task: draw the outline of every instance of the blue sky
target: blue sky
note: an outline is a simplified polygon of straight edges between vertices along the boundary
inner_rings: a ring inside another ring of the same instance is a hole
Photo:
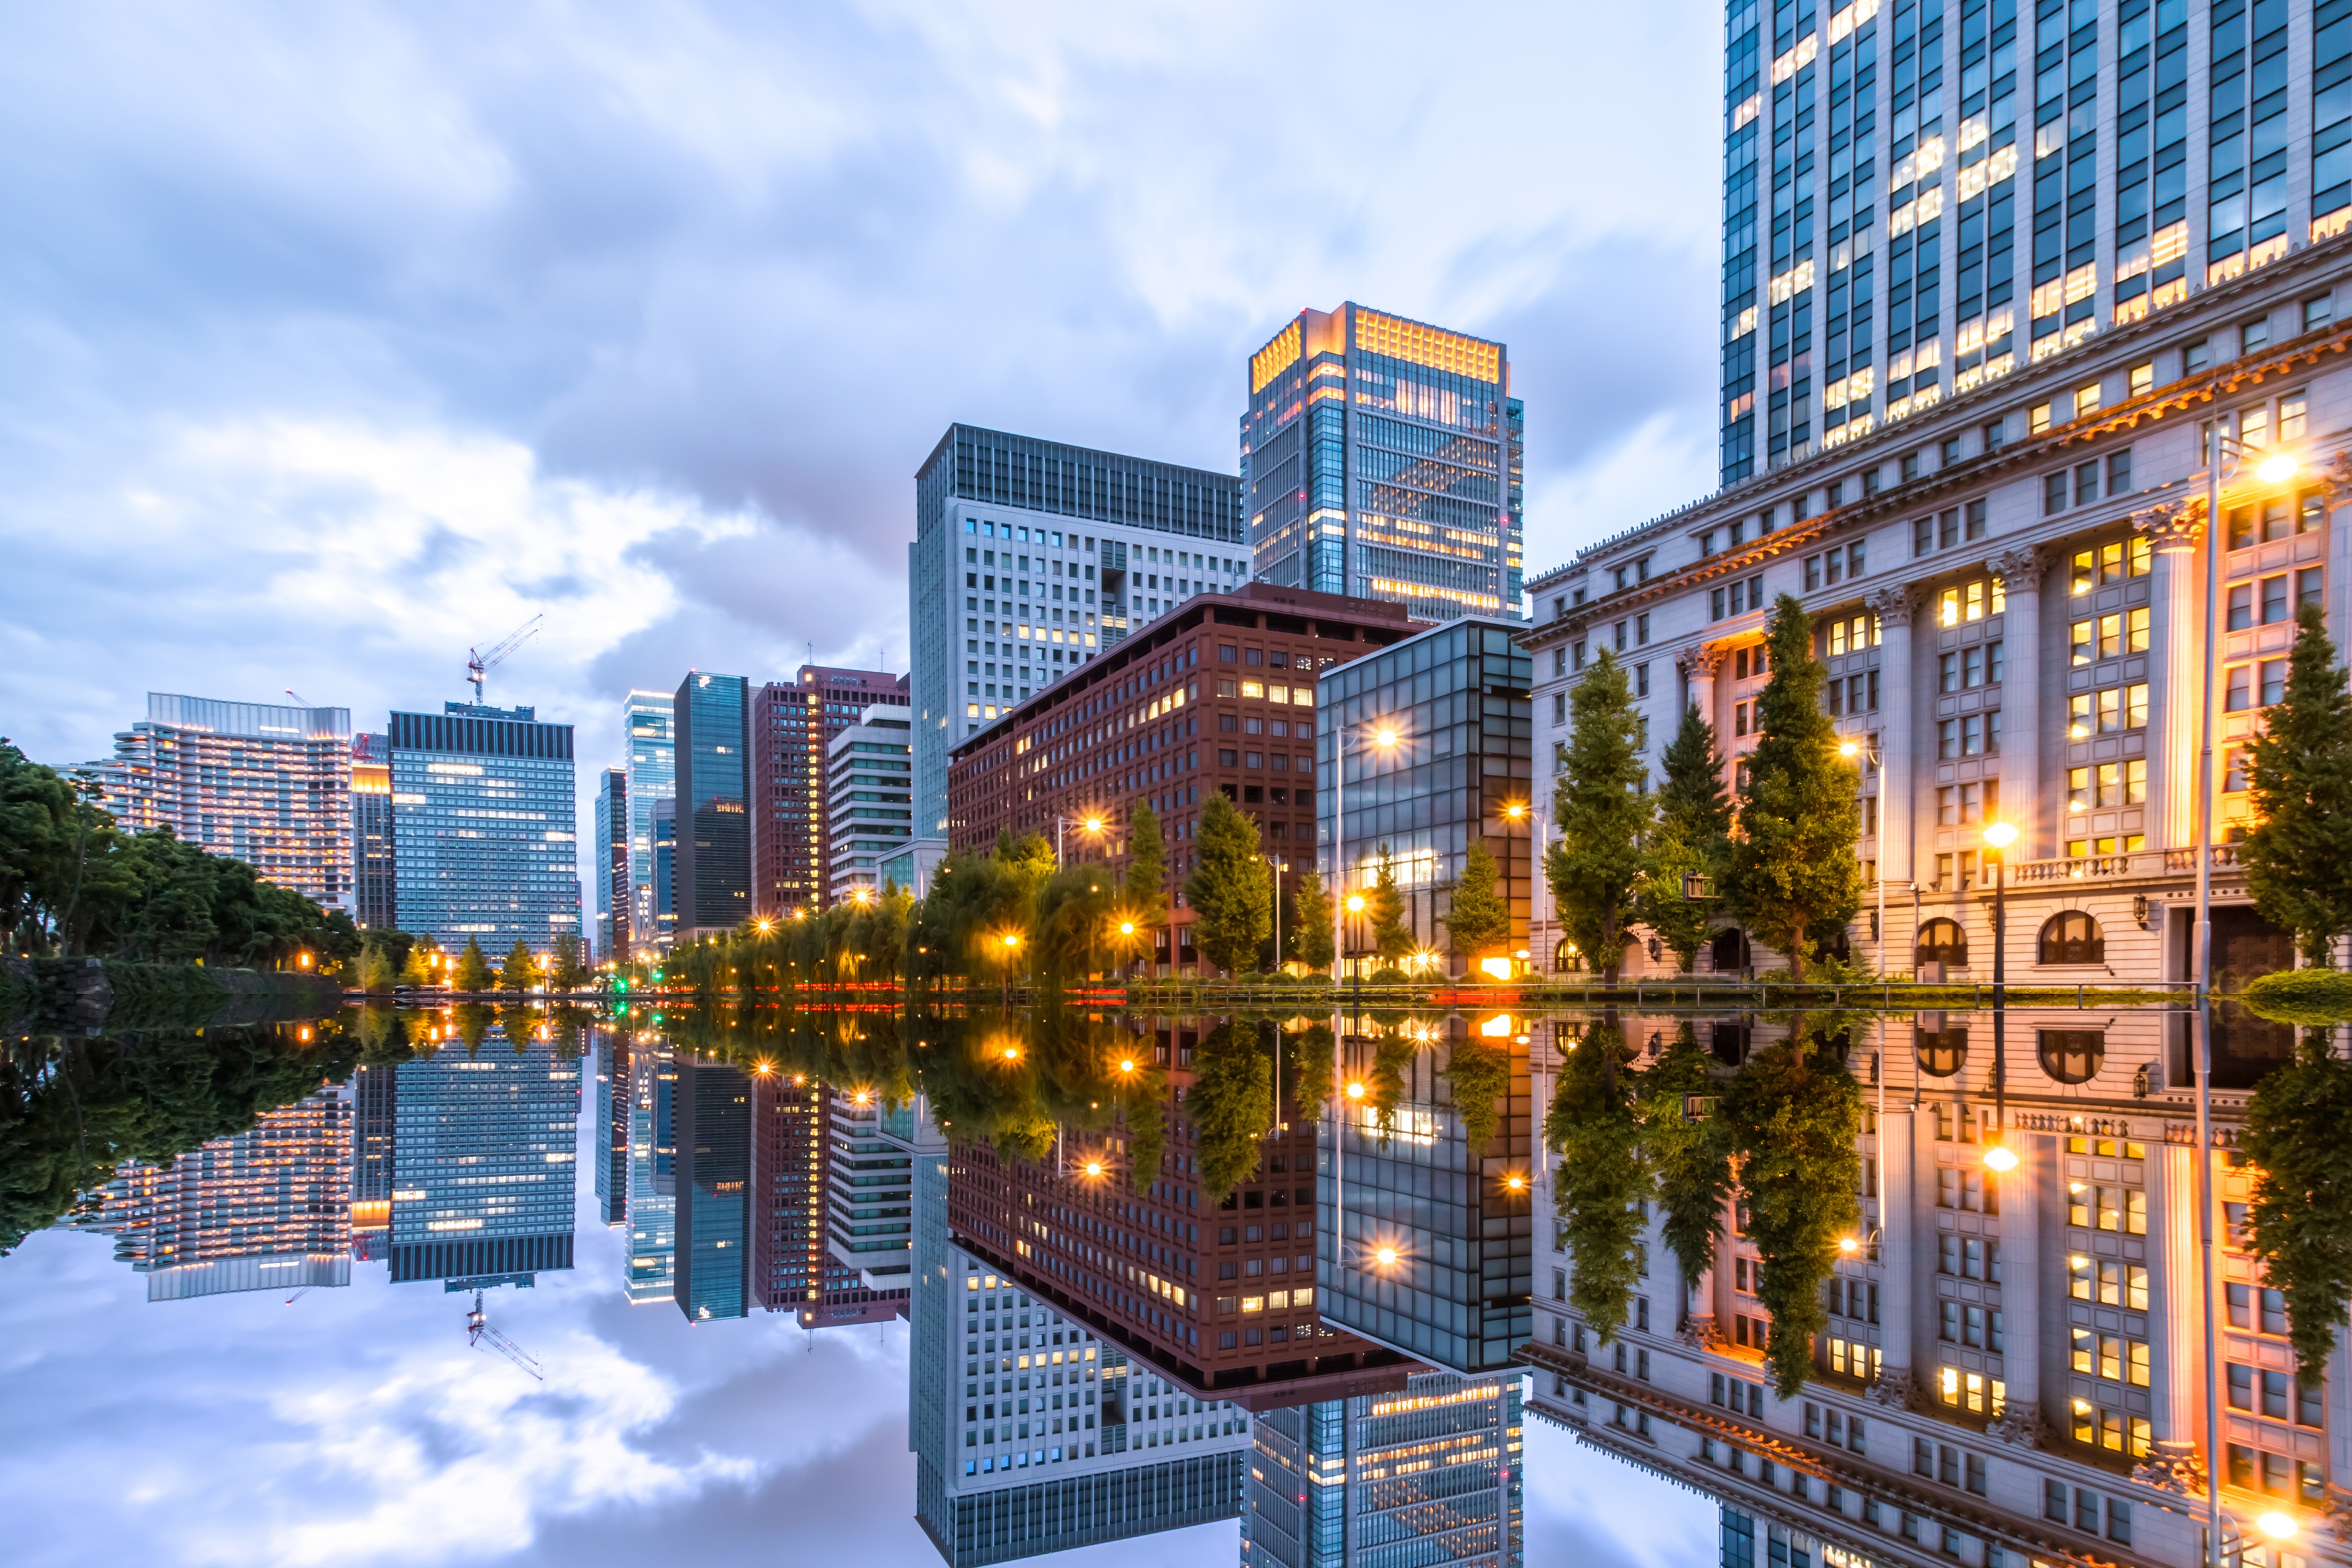
[[[690,666],[773,678],[805,658],[905,667],[912,472],[958,418],[1232,471],[1245,355],[1298,309],[1348,300],[1505,338],[1528,409],[1530,567],[1712,487],[1719,7],[1502,5],[1457,14],[1412,5],[748,4],[66,6],[0,4],[0,729],[44,761],[102,755],[152,688],[265,700],[289,688],[358,720],[461,695],[465,651],[543,612],[546,631],[493,676],[490,695],[580,725],[583,793],[618,751],[617,702],[632,684],[672,688]]]
[[[108,1561],[206,1568],[391,1568],[462,1563],[469,1568],[642,1568],[643,1563],[857,1563],[864,1568],[936,1568],[940,1559],[913,1520],[914,1468],[906,1447],[908,1328],[902,1323],[805,1336],[785,1317],[692,1326],[670,1305],[627,1305],[623,1234],[593,1223],[593,1162],[579,1161],[577,1268],[490,1296],[491,1318],[545,1366],[543,1386],[465,1340],[466,1298],[428,1284],[388,1287],[382,1265],[355,1265],[352,1288],[312,1290],[289,1305],[275,1291],[154,1304],[104,1237],[43,1232],[0,1263],[0,1507],[17,1568],[76,1568]],[[1715,1561],[1716,1513],[1704,1500],[1576,1445],[1557,1428],[1528,1424],[1527,1562],[1594,1568],[1675,1568]],[[1054,1557],[1055,1568],[1204,1568],[1238,1560],[1236,1527],[1229,1523]],[[593,1147],[593,1093],[578,1137]]]

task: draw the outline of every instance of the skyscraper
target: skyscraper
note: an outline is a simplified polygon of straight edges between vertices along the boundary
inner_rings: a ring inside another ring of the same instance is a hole
[[[1307,1404],[1258,1414],[1241,1531],[1243,1568],[1372,1568],[1400,1561],[1399,1544],[1411,1543],[1403,1561],[1480,1568],[1517,1568],[1523,1561],[1521,1373],[1514,1371],[1473,1379],[1437,1371],[1414,1374],[1401,1392]]]
[[[395,1173],[394,1154],[397,1132],[397,1067],[391,1063],[363,1064],[355,1069],[348,1084],[351,1107],[351,1251],[353,1260],[382,1259],[385,1255]]]
[[[573,1176],[580,1082],[579,1060],[556,1057],[546,1045],[525,1041],[519,1050],[496,1030],[473,1058],[453,1040],[436,1054],[398,1064],[394,1109],[394,1178],[388,1254],[392,1283],[444,1279],[452,1289],[492,1283],[530,1283],[533,1273],[572,1268]]]
[[[870,1092],[838,1089],[810,1079],[773,1074],[753,1079],[753,1296],[769,1310],[795,1313],[804,1327],[814,1328],[888,1321],[904,1310],[908,1287],[909,1178],[915,1111],[909,1107],[885,1113]],[[881,1211],[871,1223],[884,1244],[875,1252],[861,1251],[854,1245],[870,1238],[854,1232],[869,1206]],[[877,1173],[887,1182],[869,1187],[864,1178]],[[837,1126],[835,1110],[846,1112]]]
[[[1521,612],[1523,518],[1523,415],[1511,395],[1504,344],[1370,310],[1349,301],[1331,312],[1305,310],[1251,358],[1240,441],[1257,576],[1273,584],[1403,603],[1417,620],[1436,621],[1468,614],[1517,618]]]
[[[829,743],[827,758],[828,903],[880,891],[881,879],[877,868],[879,858],[912,837],[912,741],[907,707],[877,705],[841,730]]]
[[[654,803],[649,817],[652,871],[651,893],[656,933],[656,952],[667,951],[675,934],[677,921],[677,815],[675,799],[665,797]]]
[[[627,746],[626,785],[629,811],[630,931],[635,946],[631,956],[648,956],[667,947],[670,927],[659,918],[667,893],[656,889],[653,815],[655,804],[675,796],[674,697],[669,693],[632,689],[625,701],[623,717]]]
[[[397,907],[404,930],[431,936],[449,949],[477,939],[485,952],[499,955],[519,940],[534,952],[550,952],[557,936],[579,936],[581,900],[577,871],[572,728],[537,721],[532,708],[502,709],[452,701],[438,715],[394,711],[389,728]]]
[[[944,837],[946,826],[949,751],[1015,703],[1192,595],[1246,582],[1250,567],[1238,480],[1230,476],[955,424],[948,430],[917,474],[917,532],[908,555],[918,836]]]
[[[625,770],[609,767],[602,774],[597,800],[593,869],[597,919],[596,957],[606,960],[625,955],[631,950],[630,921],[634,889],[630,879],[630,807]]]
[[[872,707],[905,709],[909,702],[909,677],[887,672],[803,665],[793,683],[769,682],[754,692],[751,740],[752,763],[754,913],[772,919],[822,908],[831,901],[831,850],[826,758],[831,742]]]
[[[633,1305],[673,1302],[675,1284],[676,1218],[674,1100],[677,1074],[672,1054],[667,1044],[640,1042],[628,1045],[630,1104],[627,1219],[631,1239],[627,1296]]]
[[[361,733],[352,738],[351,774],[351,838],[356,923],[364,928],[398,929],[388,742],[383,734]]]
[[[99,783],[103,807],[133,832],[168,826],[184,842],[254,865],[262,879],[332,906],[351,903],[352,871],[350,806],[352,731],[349,710],[237,702],[150,691],[147,718],[115,736],[115,756],[80,770]]]
[[[700,1059],[688,1051],[675,1059],[676,1209],[674,1300],[689,1322],[747,1316],[753,1302],[751,1269],[751,1076],[734,1065]]]
[[[741,677],[693,672],[683,680],[676,695],[676,784],[677,852],[674,858],[676,937],[680,940],[730,931],[751,916],[750,700],[748,682]]]
[[[594,1128],[596,1138],[593,1180],[601,1217],[607,1226],[619,1226],[627,1223],[632,1097],[630,1080],[634,1057],[626,1038],[608,1029],[596,1029],[593,1058],[596,1089]]]

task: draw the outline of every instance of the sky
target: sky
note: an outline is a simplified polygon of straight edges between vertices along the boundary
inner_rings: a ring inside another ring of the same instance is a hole
[[[463,695],[465,658],[539,614],[543,630],[491,675],[488,696],[578,726],[581,795],[621,752],[619,703],[632,686],[672,690],[689,668],[787,679],[803,659],[905,669],[914,472],[954,420],[1234,472],[1246,356],[1301,308],[1356,301],[1505,340],[1527,412],[1529,573],[1713,487],[1719,6],[1297,5],[1195,3],[537,4],[0,5],[0,732],[55,763],[104,756],[152,690],[350,707],[357,727]]]
[[[71,1568],[117,1561],[195,1568],[640,1568],[646,1563],[849,1563],[863,1568],[937,1568],[941,1559],[914,1520],[914,1462],[907,1448],[908,1325],[802,1332],[784,1316],[690,1326],[673,1306],[626,1304],[625,1233],[596,1225],[591,1160],[578,1160],[576,1267],[488,1297],[489,1318],[546,1369],[543,1385],[465,1340],[466,1298],[428,1283],[389,1287],[383,1264],[355,1264],[352,1288],[312,1289],[291,1303],[274,1291],[148,1304],[142,1277],[112,1258],[110,1237],[38,1232],[0,1267],[0,1507],[17,1568]],[[1682,1568],[1716,1561],[1716,1511],[1706,1500],[1577,1444],[1557,1427],[1527,1423],[1526,1562],[1596,1568]],[[1040,1559],[1056,1568],[1214,1568],[1238,1562],[1237,1524],[1225,1522]],[[593,1147],[593,1094],[576,1135]]]

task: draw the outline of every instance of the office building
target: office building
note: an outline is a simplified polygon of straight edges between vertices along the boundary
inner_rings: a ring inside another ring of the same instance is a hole
[[[254,866],[261,879],[330,906],[350,906],[352,894],[351,822],[352,734],[349,710],[229,701],[150,691],[145,719],[115,736],[115,756],[78,770],[99,786],[100,803],[127,831],[142,832],[168,826],[181,840]]]
[[[351,1115],[351,1255],[354,1261],[380,1260],[385,1258],[395,1173],[394,1154],[397,1134],[397,1067],[390,1062],[356,1067],[348,1083]]]
[[[576,1123],[580,1110],[580,1060],[555,1056],[545,1043],[506,1041],[502,1028],[493,1027],[473,1058],[451,1041],[434,1054],[398,1064],[388,1251],[391,1283],[441,1279],[453,1290],[505,1283],[530,1285],[536,1273],[572,1268]]]
[[[1512,640],[1520,626],[1486,617],[1465,617],[1393,644],[1325,678],[1318,691],[1317,801],[1326,884],[1354,894],[1372,888],[1387,863],[1405,900],[1406,922],[1416,945],[1451,973],[1465,973],[1490,961],[1518,963],[1526,956],[1534,879],[1530,657]],[[1484,841],[1497,871],[1496,891],[1510,910],[1510,935],[1496,951],[1456,953],[1442,923],[1473,839]],[[1366,918],[1343,921],[1343,973],[1380,962]],[[1343,743],[1348,756],[1344,791],[1335,788],[1334,758]],[[1396,735],[1387,749],[1374,740],[1383,728]]]
[[[777,920],[824,907],[833,900],[828,767],[830,744],[871,709],[896,709],[902,720],[909,702],[909,677],[879,671],[803,665],[793,683],[767,683],[753,694],[752,742],[755,913]]]
[[[676,932],[677,844],[676,801],[665,798],[655,803],[649,816],[653,876],[652,895],[657,937],[656,952],[666,952]]]
[[[881,886],[879,859],[912,837],[912,723],[905,705],[870,708],[833,739],[827,752],[828,902],[877,896]]]
[[[625,770],[610,767],[602,773],[595,807],[595,839],[593,868],[597,925],[596,955],[604,960],[625,956],[632,950],[630,919],[634,899],[630,875],[630,814]]]
[[[629,805],[629,863],[631,952],[612,957],[650,958],[667,948],[671,926],[662,917],[668,907],[667,882],[656,880],[654,817],[655,804],[675,798],[674,698],[671,693],[632,689],[625,700],[623,716],[627,742],[626,790]]]
[[[472,939],[495,958],[519,941],[534,952],[550,953],[557,937],[581,935],[572,727],[538,721],[531,707],[506,709],[448,701],[440,714],[394,711],[389,728],[397,908],[403,927],[456,952]]]
[[[917,474],[917,525],[908,557],[919,835],[947,834],[949,752],[1003,711],[1197,594],[1229,590],[1249,579],[1248,541],[1237,480],[1229,476],[955,424],[950,427]]]
[[[351,848],[353,880],[355,922],[362,928],[398,930],[394,828],[388,742],[383,734],[360,733],[352,736],[350,790]]]
[[[130,1163],[103,1188],[99,1211],[87,1227],[115,1237],[114,1257],[144,1277],[149,1302],[236,1292],[350,1284],[352,1182],[351,1104],[341,1088],[327,1088],[286,1107],[262,1112],[252,1129],[205,1142],[162,1165]]]
[[[906,1311],[912,1225],[910,1186],[916,1111],[908,1105],[889,1111],[868,1089],[837,1088],[805,1079],[769,1073],[753,1079],[754,1295],[768,1310],[794,1313],[810,1329],[886,1321]]]
[[[950,843],[958,851],[985,851],[1002,832],[1061,837],[1064,856],[1126,868],[1126,826],[1137,800],[1149,801],[1160,821],[1171,890],[1191,872],[1192,836],[1202,798],[1221,790],[1257,823],[1267,852],[1305,862],[1315,854],[1314,708],[1318,683],[1332,667],[1402,640],[1412,631],[1402,607],[1252,584],[1234,594],[1204,595],[1132,636],[1074,676],[1018,705],[955,749],[950,779]],[[1170,925],[1155,932],[1153,951],[1136,954],[1163,974],[1198,963],[1191,940],[1192,912],[1171,899]],[[1107,825],[1098,836],[1084,829],[1089,818]]]
[[[744,678],[693,672],[682,682],[676,696],[676,786],[677,848],[673,859],[677,941],[728,932],[751,917],[750,695]]]
[[[1249,359],[1247,411],[1241,420],[1242,461],[1256,574],[1276,585],[1404,604],[1415,619],[1433,622],[1469,614],[1516,619],[1520,616],[1523,531],[1523,413],[1510,388],[1504,344],[1371,310],[1349,302],[1330,312],[1304,310]]]
[[[2308,0],[2265,4],[1931,6],[1870,1],[1831,10],[1727,8],[1720,477],[1727,488],[1863,441],[1887,457],[1958,438],[1973,457],[1976,433],[1996,412],[2029,407],[2242,322],[2261,301],[2280,340],[2303,331],[2284,315],[2343,263],[2328,247],[2352,222],[2352,184],[2336,146],[2352,111],[2340,89],[2352,52]],[[2263,278],[2284,263],[2297,281]],[[1761,511],[1766,496],[1731,513]]]
[[[593,1124],[596,1139],[593,1180],[600,1216],[608,1228],[627,1224],[632,1098],[630,1077],[635,1057],[625,1038],[599,1028],[594,1033],[595,1105]]]
[[[935,870],[945,858],[949,845],[943,837],[919,837],[908,839],[878,855],[875,872],[883,885],[908,890],[919,900],[927,896]]]
[[[910,1300],[909,1446],[917,1457],[916,1517],[951,1568],[1011,1561],[1234,1517],[1244,1482],[1251,1417],[1234,1403],[1201,1398],[1163,1380],[1076,1321],[1058,1315],[983,1259],[960,1247],[950,1221],[950,1166],[959,1159],[924,1113],[914,1137],[915,1281]]]
[[[676,1216],[674,1103],[677,1072],[671,1050],[657,1041],[641,1040],[629,1044],[629,1164],[627,1212],[630,1243],[630,1261],[626,1294],[633,1306],[673,1302],[675,1296]]]
[[[675,1190],[676,1195],[674,1300],[690,1322],[747,1316],[753,1302],[751,1191],[752,1163],[751,1076],[740,1068],[685,1053],[674,1059]]]
[[[1398,1561],[1512,1568],[1523,1563],[1522,1373],[1515,1371],[1475,1378],[1435,1372],[1416,1373],[1396,1393],[1312,1403],[1259,1413],[1255,1423],[1252,1461],[1241,1524],[1243,1568],[1374,1568]]]

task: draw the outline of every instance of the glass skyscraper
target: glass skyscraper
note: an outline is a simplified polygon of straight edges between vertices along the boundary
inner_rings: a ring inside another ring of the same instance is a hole
[[[517,940],[535,952],[549,952],[558,936],[581,934],[581,899],[577,868],[572,728],[537,721],[530,706],[509,710],[449,701],[440,715],[394,711],[389,731],[397,906],[403,930],[432,936],[446,948],[461,948],[470,937],[496,960]]]
[[[452,1041],[434,1055],[399,1064],[394,1104],[394,1174],[389,1244],[391,1282],[442,1279],[457,1289],[507,1282],[529,1284],[535,1272],[572,1268],[576,1121],[579,1112],[580,1062],[555,1056],[546,1045],[525,1042],[520,1051],[495,1028],[474,1057]]]
[[[398,928],[388,744],[382,734],[361,733],[352,737],[350,791],[352,856],[356,923],[364,928],[393,929]]]
[[[674,1300],[690,1322],[747,1316],[753,1302],[751,1273],[751,1077],[739,1067],[698,1059],[690,1052],[675,1059],[676,1202]]]
[[[2242,277],[2299,248],[2340,236],[2352,222],[2352,45],[2331,8],[2299,0],[1862,0],[1842,6],[1731,0],[1727,8],[1720,477],[1727,486],[1885,426]]]
[[[603,772],[595,808],[595,844],[593,866],[597,928],[595,957],[602,961],[624,954],[631,946],[630,929],[632,889],[630,879],[629,807],[625,770],[610,767]]]
[[[625,701],[623,717],[627,746],[626,791],[629,803],[628,868],[632,952],[648,955],[667,946],[670,927],[658,918],[667,895],[656,889],[653,813],[656,803],[675,796],[674,697],[669,693],[632,689]]]
[[[678,846],[673,863],[677,938],[728,932],[751,916],[751,847],[749,685],[743,678],[693,671],[682,682],[676,696],[676,792]]]
[[[629,1165],[627,1207],[630,1249],[627,1297],[634,1305],[674,1300],[677,1202],[675,1183],[674,1096],[677,1072],[667,1045],[640,1043],[629,1046]]]
[[[918,472],[916,540],[908,546],[917,837],[947,835],[948,771],[950,751],[1018,702],[1198,593],[1231,590],[1251,572],[1238,480],[1231,476],[956,424],[950,428]]]
[[[1330,312],[1305,310],[1250,359],[1248,410],[1241,425],[1242,462],[1257,576],[1276,585],[1404,603],[1416,619],[1433,622],[1467,615],[1516,617],[1520,614],[1523,530],[1523,412],[1510,394],[1505,345],[1370,310],[1349,301]]]

